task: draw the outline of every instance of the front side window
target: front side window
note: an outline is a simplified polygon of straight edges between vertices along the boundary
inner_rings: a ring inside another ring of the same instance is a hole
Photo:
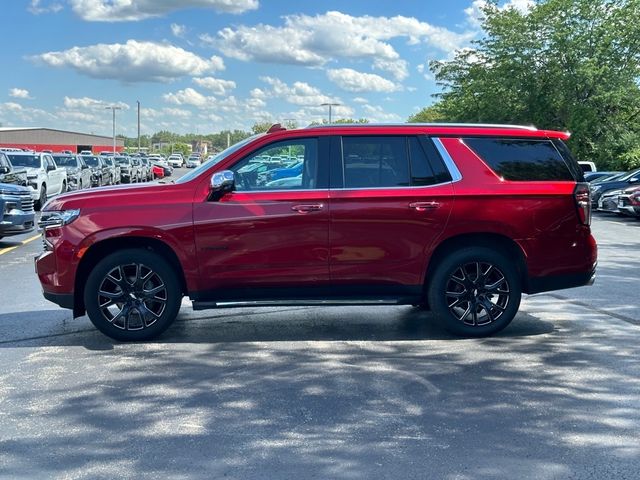
[[[306,189],[317,189],[318,171],[318,140],[314,138],[306,138],[273,143],[244,158],[235,164],[231,169],[235,174],[236,191]]]

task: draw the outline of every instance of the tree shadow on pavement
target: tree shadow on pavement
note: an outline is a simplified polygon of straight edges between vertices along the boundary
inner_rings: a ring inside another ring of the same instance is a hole
[[[10,477],[157,478],[485,478],[632,478],[640,467],[640,432],[638,342],[626,329],[612,331],[587,314],[587,330],[577,330],[576,322],[566,321],[575,313],[563,306],[550,311],[558,325],[523,314],[499,337],[455,341],[424,321],[424,315],[408,308],[396,308],[393,319],[383,311],[291,309],[285,318],[237,319],[226,315],[180,320],[161,341],[142,344],[112,344],[113,349],[97,352],[80,347],[87,335],[59,337],[54,345],[36,349],[22,362],[40,373],[34,376],[24,369],[4,373],[3,386],[22,384],[22,388],[0,390],[4,417],[0,443],[0,474]]]

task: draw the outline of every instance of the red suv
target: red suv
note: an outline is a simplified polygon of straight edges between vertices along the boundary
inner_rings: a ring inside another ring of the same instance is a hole
[[[519,308],[521,294],[592,284],[596,263],[596,244],[590,232],[590,197],[580,168],[563,142],[569,134],[526,127],[490,125],[413,124],[333,126],[288,130],[275,125],[269,131],[240,142],[172,183],[116,187],[62,195],[48,202],[41,217],[45,250],[35,261],[45,297],[79,316],[86,312],[96,328],[118,340],[146,340],[163,332],[176,318],[184,295],[190,296],[195,310],[235,305],[263,305],[410,304],[428,307],[450,332],[467,336],[486,336],[507,327]],[[295,175],[270,181],[265,172],[287,167]]]

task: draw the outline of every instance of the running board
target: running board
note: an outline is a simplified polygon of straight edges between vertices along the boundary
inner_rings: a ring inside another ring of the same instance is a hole
[[[407,302],[397,298],[395,299],[380,299],[374,300],[360,299],[338,300],[282,300],[260,301],[231,301],[227,302],[219,301],[193,301],[193,310],[203,310],[221,308],[261,307],[319,306],[323,307],[332,306],[354,306],[377,305],[397,305],[406,304]]]

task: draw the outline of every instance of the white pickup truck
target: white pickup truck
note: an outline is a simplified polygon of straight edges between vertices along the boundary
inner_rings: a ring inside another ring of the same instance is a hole
[[[67,176],[66,169],[57,166],[51,154],[40,152],[5,152],[14,167],[26,167],[28,183],[36,209],[41,209],[47,199],[57,194],[64,193],[67,189]]]

